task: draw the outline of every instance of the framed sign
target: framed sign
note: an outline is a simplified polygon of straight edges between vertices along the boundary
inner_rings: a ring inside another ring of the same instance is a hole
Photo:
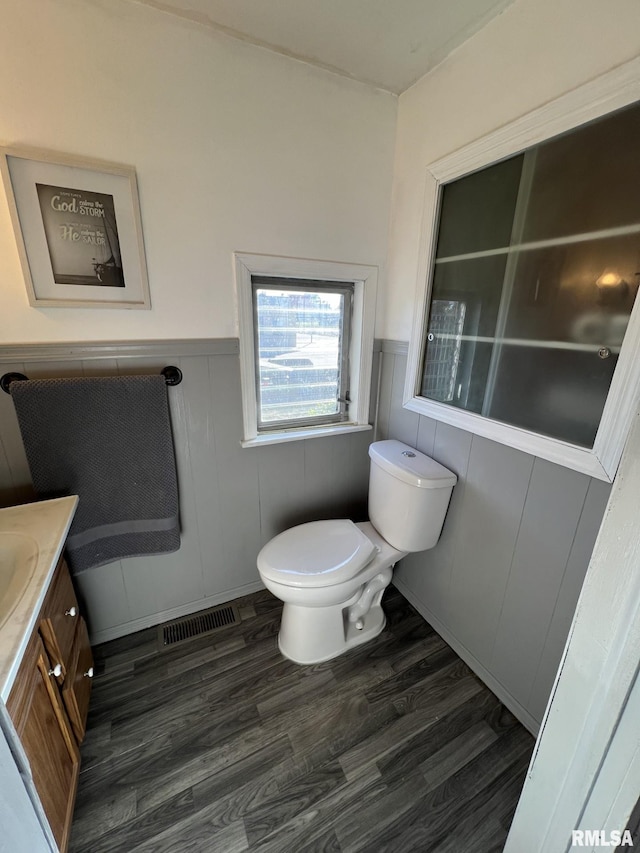
[[[30,304],[35,307],[90,307],[150,309],[150,302],[135,170],[130,167],[37,150],[0,148],[0,163]]]

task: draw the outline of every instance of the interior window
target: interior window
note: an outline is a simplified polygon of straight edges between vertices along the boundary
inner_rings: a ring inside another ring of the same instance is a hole
[[[431,282],[431,303],[421,371],[421,396],[585,448],[592,448],[638,288],[640,269],[640,162],[634,145],[640,134],[640,108],[636,105],[557,137],[503,161],[442,186],[438,232]]]

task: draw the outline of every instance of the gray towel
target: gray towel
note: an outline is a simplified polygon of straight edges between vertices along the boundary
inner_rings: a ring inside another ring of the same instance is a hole
[[[180,546],[178,491],[165,379],[162,375],[146,376],[84,378],[14,381],[10,386],[35,490],[42,499],[77,494],[80,499],[66,545],[69,566],[76,573],[125,557],[176,551]]]

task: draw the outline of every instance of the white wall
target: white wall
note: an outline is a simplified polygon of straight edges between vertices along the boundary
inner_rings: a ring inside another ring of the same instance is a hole
[[[237,336],[231,254],[236,250],[378,264],[384,281],[397,98],[365,86],[217,34],[127,0],[10,0],[3,4],[0,37],[0,144],[35,146],[134,165],[138,175],[153,311],[29,308],[4,193],[0,189],[0,343],[216,337]]]
[[[407,341],[411,330],[422,224],[426,169],[428,164],[483,136],[635,56],[640,53],[640,4],[635,0],[559,0],[518,0],[447,58],[442,64],[401,96],[399,104],[385,315],[379,337]]]

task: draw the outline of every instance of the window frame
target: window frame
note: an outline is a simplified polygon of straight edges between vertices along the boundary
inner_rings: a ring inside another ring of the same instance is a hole
[[[326,281],[299,279],[285,279],[273,276],[266,277],[252,274],[252,300],[254,319],[257,315],[257,289],[287,290],[312,293],[316,289],[323,293],[333,292],[343,294],[344,300],[340,328],[340,343],[339,378],[337,393],[339,408],[335,414],[267,422],[261,418],[259,358],[258,345],[259,332],[257,323],[253,322],[254,336],[254,366],[257,408],[257,432],[261,434],[288,429],[293,429],[342,423],[348,420],[348,407],[350,384],[350,362],[349,353],[351,334],[351,324],[354,287],[352,282],[339,283]]]
[[[436,247],[441,191],[443,185],[512,156],[526,149],[640,100],[640,59],[635,59],[526,115],[490,134],[427,166],[424,208],[416,290],[416,309],[410,341],[403,402],[405,408],[608,482],[613,481],[630,426],[640,403],[640,298],[636,299],[607,398],[593,448],[588,449],[501,422],[420,396],[421,371],[425,348],[431,293],[431,279]]]
[[[242,447],[248,447],[372,429],[369,418],[377,286],[377,267],[366,265],[236,252],[234,256],[235,278],[240,346],[240,361],[243,419]],[[256,347],[252,280],[254,277],[296,281],[317,282],[320,287],[332,283],[336,285],[353,284],[350,342],[345,356],[349,362],[349,397],[345,407],[344,419],[334,423],[310,423],[259,429],[257,393]]]

